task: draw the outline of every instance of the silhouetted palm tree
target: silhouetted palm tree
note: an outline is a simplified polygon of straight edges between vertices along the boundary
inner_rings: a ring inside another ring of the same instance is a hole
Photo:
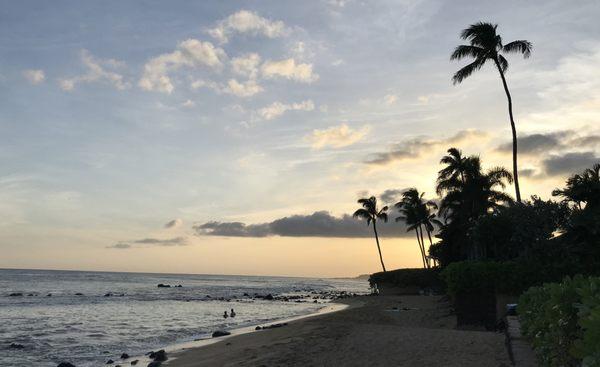
[[[376,224],[377,220],[380,219],[387,223],[388,217],[386,212],[389,208],[385,206],[379,210],[377,207],[377,200],[373,195],[369,198],[362,198],[358,200],[358,203],[362,205],[362,208],[355,211],[353,215],[354,217],[364,219],[366,220],[368,226],[372,222],[375,237],[381,264],[384,272],[386,271],[382,255],[378,238],[378,234]]]
[[[552,193],[553,196],[559,196],[563,197],[565,201],[574,203],[579,211],[583,209],[582,203],[586,205],[584,206],[591,209],[600,208],[600,164],[596,164],[590,169],[586,169],[580,174],[576,174],[568,178],[566,187],[563,189],[555,189]]]
[[[432,213],[432,209],[437,209],[437,204],[432,201],[426,201],[423,199],[424,193],[420,194],[416,188],[412,188],[405,191],[402,195],[402,200],[394,205],[402,215],[396,218],[396,222],[403,221],[407,224],[407,231],[415,230],[417,240],[421,253],[424,268],[430,268],[429,258],[425,249],[423,232],[424,227],[429,239],[430,245],[432,244],[431,233],[434,229],[434,223],[439,223],[435,218],[435,214]]]
[[[484,22],[479,22],[472,25],[462,31],[460,37],[465,40],[469,41],[470,45],[459,45],[454,51],[451,56],[451,60],[470,57],[475,60],[455,73],[452,79],[454,84],[458,84],[468,77],[474,72],[478,70],[489,60],[494,63],[500,75],[508,101],[508,108],[512,132],[513,146],[513,174],[517,201],[521,203],[521,198],[518,178],[517,155],[517,136],[512,107],[512,99],[506,82],[505,73],[508,68],[508,62],[502,53],[510,53],[514,52],[521,53],[526,59],[531,55],[532,45],[529,41],[523,40],[517,40],[503,45],[501,37],[496,31],[497,25]]]

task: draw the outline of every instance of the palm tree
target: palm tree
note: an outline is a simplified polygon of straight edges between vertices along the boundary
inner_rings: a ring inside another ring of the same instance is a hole
[[[517,136],[512,107],[512,99],[506,81],[505,74],[508,68],[508,62],[502,53],[521,53],[526,59],[530,56],[532,48],[531,42],[524,40],[517,40],[503,45],[501,37],[496,31],[498,25],[485,22],[479,22],[472,25],[462,31],[460,37],[465,40],[469,40],[469,45],[458,45],[451,56],[451,60],[459,60],[470,56],[474,61],[457,71],[452,78],[454,84],[459,84],[474,72],[480,69],[488,60],[494,63],[500,75],[508,101],[508,107],[511,127],[512,131],[513,149],[513,174],[517,201],[521,203],[521,198],[518,178],[517,159]]]
[[[472,248],[469,238],[469,232],[474,220],[487,213],[495,211],[507,204],[512,202],[512,198],[500,189],[504,189],[507,183],[512,183],[512,174],[502,167],[495,167],[483,172],[481,162],[478,156],[461,157],[461,159],[442,159],[448,165],[439,172],[436,190],[442,198],[439,208],[439,216],[445,218],[446,222],[438,236],[447,247],[445,252],[451,261],[464,259],[465,255],[469,258],[477,258],[476,249]],[[456,148],[449,151],[461,153]],[[459,157],[455,153],[449,156]]]
[[[418,244],[420,249],[424,268],[430,268],[429,258],[426,254],[423,232],[423,227],[427,233],[431,247],[432,242],[431,233],[434,229],[434,224],[440,223],[435,218],[435,214],[432,213],[432,209],[437,209],[437,204],[432,201],[424,201],[424,193],[419,193],[416,188],[410,188],[403,193],[401,201],[395,204],[402,216],[396,217],[396,222],[403,221],[407,224],[407,231],[414,230],[416,235]]]
[[[366,220],[368,226],[372,222],[375,237],[380,260],[382,267],[383,271],[386,272],[386,269],[384,264],[377,233],[376,223],[378,219],[382,220],[387,223],[388,217],[386,211],[388,210],[388,206],[385,206],[379,210],[377,206],[377,200],[373,195],[369,198],[362,198],[357,201],[362,207],[354,212],[353,216],[356,218],[360,218]]]

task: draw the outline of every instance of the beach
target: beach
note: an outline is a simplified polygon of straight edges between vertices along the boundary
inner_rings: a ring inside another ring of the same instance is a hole
[[[504,334],[492,332],[456,329],[456,318],[448,301],[440,296],[359,296],[338,301],[349,305],[345,310],[314,316],[291,322],[282,327],[227,337],[217,343],[182,350],[171,355],[165,366],[172,367],[227,366],[506,366],[511,365],[505,342]]]

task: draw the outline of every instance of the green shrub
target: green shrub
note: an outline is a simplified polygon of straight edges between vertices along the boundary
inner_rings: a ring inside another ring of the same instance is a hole
[[[439,269],[408,268],[404,269],[400,269],[384,272],[373,273],[369,278],[369,282],[372,286],[375,284],[388,283],[400,287],[440,288],[444,287],[439,275]]]
[[[585,277],[578,275],[573,278],[567,277],[560,283],[550,283],[537,287],[533,287],[523,294],[519,300],[518,310],[523,334],[530,339],[543,366],[600,366],[600,278]]]
[[[441,278],[445,281],[448,293],[453,295],[460,294],[497,292],[498,293],[513,294],[517,295],[527,288],[529,283],[533,282],[526,268],[515,262],[504,262],[504,263],[489,261],[464,261],[450,264],[441,272]]]

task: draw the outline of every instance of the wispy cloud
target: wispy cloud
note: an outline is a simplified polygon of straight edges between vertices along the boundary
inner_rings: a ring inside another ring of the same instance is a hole
[[[168,229],[178,228],[182,226],[183,224],[183,220],[179,218],[177,218],[168,222],[163,226]]]
[[[45,73],[43,70],[39,69],[31,69],[27,70],[23,70],[23,76],[27,79],[30,84],[35,85],[40,84],[45,81]]]
[[[487,138],[489,135],[481,130],[463,130],[448,138],[435,139],[424,137],[420,137],[407,140],[392,146],[390,150],[386,152],[376,153],[366,160],[365,164],[374,165],[386,165],[398,161],[414,159],[420,158],[424,153],[429,152],[434,148],[441,147],[446,148],[453,144],[457,144],[464,141],[468,141],[472,142],[477,139]]]
[[[304,83],[311,83],[318,80],[319,76],[313,72],[313,65],[309,63],[298,63],[292,58],[276,61],[269,60],[262,64],[261,70],[264,77],[269,79],[278,78],[282,78],[296,81]]]
[[[66,91],[70,91],[74,89],[77,84],[84,83],[104,82],[110,84],[120,91],[128,88],[132,85],[125,80],[124,76],[118,73],[114,70],[124,66],[123,62],[113,59],[101,59],[95,58],[88,50],[84,49],[80,52],[81,61],[88,71],[84,74],[72,77],[64,78],[59,79],[59,86]]]
[[[283,36],[288,32],[283,22],[270,20],[260,16],[255,12],[245,10],[241,10],[230,15],[226,18],[218,22],[216,26],[208,30],[208,33],[220,43],[227,43],[233,34],[240,34],[261,35],[270,38],[275,38]]]
[[[346,124],[342,124],[338,126],[334,126],[326,129],[314,129],[311,134],[304,138],[309,141],[314,149],[321,149],[327,147],[340,148],[354,144],[363,139],[367,135],[370,130],[370,126],[366,125],[359,129],[352,129]]]
[[[176,238],[163,239],[151,238],[147,238],[131,241],[122,241],[117,243],[113,245],[107,246],[107,248],[120,249],[124,249],[144,247],[149,247],[158,246],[163,247],[184,246],[188,245],[187,239],[184,237],[174,237]]]
[[[182,67],[207,67],[213,69],[218,69],[222,67],[224,62],[227,58],[225,51],[219,47],[215,47],[212,43],[195,39],[188,39],[179,43],[176,50],[170,53],[162,54],[151,59],[145,64],[143,74],[138,84],[142,89],[150,91],[156,91],[170,94],[175,87],[169,73]]]
[[[262,108],[258,110],[258,114],[265,120],[271,120],[278,117],[282,115],[288,111],[311,111],[315,108],[314,104],[312,100],[307,100],[297,103],[286,104],[279,102],[275,102],[268,106]]]

